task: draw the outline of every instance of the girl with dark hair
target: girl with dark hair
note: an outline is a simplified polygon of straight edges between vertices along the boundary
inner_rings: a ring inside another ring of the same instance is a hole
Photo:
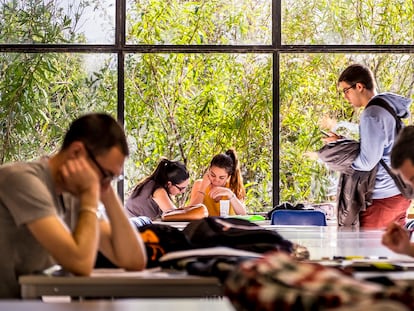
[[[236,153],[234,149],[228,149],[225,153],[221,153],[214,156],[207,171],[204,175],[202,179],[195,181],[193,186],[189,206],[203,203],[207,208],[210,216],[220,216],[220,200],[230,200],[230,206],[229,215],[246,215],[246,209],[243,203],[245,196],[245,190],[238,160]]]
[[[189,183],[189,174],[185,165],[178,161],[172,161],[162,158],[157,167],[153,173],[142,181],[137,185],[128,199],[125,206],[128,212],[130,217],[147,216],[153,220],[159,218],[164,212],[172,210],[176,208],[171,197],[179,194],[184,193]]]

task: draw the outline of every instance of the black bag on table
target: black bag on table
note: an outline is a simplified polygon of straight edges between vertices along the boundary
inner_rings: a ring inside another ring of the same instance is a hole
[[[199,220],[192,221],[182,230],[194,248],[203,248],[219,246],[224,246],[259,253],[275,250],[280,250],[291,254],[294,250],[294,244],[290,241],[285,239],[276,231],[267,229],[247,220],[238,218],[211,217],[207,217]]]
[[[147,268],[155,267],[160,266],[159,259],[162,256],[170,252],[183,250],[187,250],[192,248],[191,244],[185,235],[182,231],[174,227],[169,225],[157,224],[146,224],[148,225],[141,226],[137,228],[145,245],[146,250],[148,259],[147,264]]]
[[[256,255],[263,254],[274,251],[284,253],[296,259],[305,259],[309,258],[309,251],[304,247],[285,239],[276,231],[264,228],[248,220],[240,218],[208,217],[202,219],[191,221],[182,231],[194,249],[210,249],[210,255],[206,255],[201,250],[197,255],[196,251],[190,252],[193,254],[183,254],[176,259],[162,260],[161,264],[165,267],[170,267],[181,270],[186,270],[190,275],[215,276],[222,282],[225,280],[229,273],[235,269],[240,263],[252,258],[249,254],[243,253],[245,251]],[[220,251],[214,252],[221,247],[238,250],[241,254],[222,254]]]

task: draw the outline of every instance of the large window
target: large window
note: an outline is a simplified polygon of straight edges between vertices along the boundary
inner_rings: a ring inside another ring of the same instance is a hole
[[[0,0],[0,162],[31,159],[56,150],[69,121],[86,111],[106,111],[116,116],[124,124],[132,153],[125,166],[125,179],[117,185],[121,197],[125,197],[139,180],[151,173],[162,156],[186,162],[193,180],[201,177],[213,155],[233,146],[238,151],[247,192],[247,205],[250,212],[265,211],[282,201],[299,202],[321,202],[331,199],[336,176],[312,156],[321,145],[319,129],[335,122],[342,125],[346,135],[357,135],[358,113],[337,93],[336,80],[341,70],[352,62],[362,62],[371,67],[376,75],[380,91],[393,91],[414,99],[414,5],[411,0],[337,1],[247,0],[240,1],[126,0],[32,0],[26,1]],[[177,199],[185,202],[185,196]]]
[[[414,36],[413,2],[402,0],[395,1],[389,0],[373,0],[369,1],[347,0],[298,1],[292,0],[282,0],[282,19],[281,30],[282,44],[329,45],[376,45],[380,46],[387,45],[412,45]]]
[[[270,45],[272,40],[271,0],[240,0],[180,1],[176,0],[140,1],[127,0],[127,44],[186,45]]]

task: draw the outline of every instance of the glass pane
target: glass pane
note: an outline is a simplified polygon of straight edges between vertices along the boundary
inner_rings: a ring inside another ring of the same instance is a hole
[[[304,1],[282,0],[282,44],[289,44],[368,44],[373,45],[396,44],[414,44],[414,5],[412,0],[403,0],[399,1],[389,0],[375,0],[371,1],[361,0],[310,0]]]
[[[271,0],[234,0],[230,1],[216,0],[212,1],[148,0],[137,0],[127,2],[127,43],[134,44],[176,44],[189,45],[220,44],[232,45],[251,44],[271,44]]]
[[[234,147],[239,158],[247,193],[246,205],[251,212],[259,211],[265,206],[271,206],[272,193],[272,55],[253,54],[144,54],[142,55],[128,55],[126,71],[126,128],[131,148],[131,154],[126,170],[126,192],[131,191],[136,183],[152,172],[162,156],[186,163],[191,175],[191,181],[202,177],[213,156]],[[180,199],[185,200],[186,196]]]
[[[54,1],[36,0],[30,0],[26,1],[0,1],[0,18],[1,24],[0,39],[0,43],[49,43],[53,44],[74,43],[114,43],[115,19],[115,13],[114,0],[91,1],[89,0],[58,0]]]
[[[10,161],[32,159],[53,152],[58,148],[69,123],[82,113],[93,111],[106,111],[116,117],[116,81],[107,72],[114,62],[112,57],[92,54],[86,58],[80,54],[0,54],[0,109],[0,138],[0,164]]]
[[[341,72],[350,64],[355,62],[362,63],[373,69],[377,80],[378,92],[394,92],[414,99],[414,79],[413,75],[414,61],[414,55],[388,54],[334,54],[282,54],[280,64],[281,93],[280,114],[281,121],[280,128],[280,173],[281,201],[318,203],[333,200],[336,193],[337,174],[328,170],[326,166],[317,159],[314,152],[320,149],[322,145],[320,129],[333,129],[346,137],[359,139],[358,126],[360,110],[356,112],[337,90],[337,80]],[[410,107],[414,112],[414,105]],[[412,118],[407,122],[412,123]]]

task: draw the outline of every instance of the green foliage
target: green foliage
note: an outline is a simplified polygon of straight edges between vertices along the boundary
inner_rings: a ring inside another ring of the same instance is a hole
[[[239,155],[246,181],[250,186],[250,194],[265,180],[269,180],[271,169],[271,158],[272,142],[271,135],[272,127],[271,96],[270,69],[271,63],[268,57],[253,55],[203,55],[171,54],[167,55],[145,55],[128,59],[126,102],[126,126],[133,152],[131,159],[134,163],[134,168],[127,172],[130,180],[129,188],[153,170],[161,156],[182,161],[187,164],[193,180],[201,177],[212,156],[231,147],[235,147]],[[267,189],[269,201],[271,189]],[[250,139],[239,139],[245,137]]]
[[[2,0],[1,5],[0,20],[1,24],[0,37],[0,42],[9,43],[68,43],[76,41],[80,42],[82,41],[76,33],[76,28],[85,6],[90,5],[90,1],[82,1],[76,6],[71,3],[66,3],[67,8],[69,12],[65,12],[63,6],[66,1],[24,0],[26,1],[10,0]]]
[[[214,155],[235,146],[239,156],[247,189],[247,205],[259,207],[271,205],[272,191],[272,134],[271,59],[268,55],[208,54],[173,54],[132,55],[127,59],[126,100],[126,127],[133,152],[130,160],[131,164],[126,167],[128,179],[127,189],[131,189],[135,184],[154,169],[161,156],[183,161],[189,168],[192,180],[200,178]],[[227,4],[221,1],[137,1],[129,11],[129,25],[128,42],[151,44],[224,44],[246,42],[270,42],[269,15],[260,12],[269,12],[269,2],[253,1]]]
[[[360,111],[354,111],[351,107],[336,90],[337,78],[341,71],[352,62],[361,62],[372,68],[377,79],[379,91],[392,91],[409,97],[413,95],[414,78],[412,74],[414,66],[414,57],[410,55],[386,54],[296,54],[285,54],[281,56],[280,119],[280,184],[282,201],[320,202],[328,199],[326,190],[331,182],[329,178],[331,173],[320,163],[315,160],[313,152],[321,147],[319,128],[327,128],[325,119],[342,120],[357,123]],[[302,2],[286,0],[282,2],[282,39],[285,44],[348,44],[352,43],[369,44],[411,44],[414,32],[413,1],[393,1],[389,0],[379,1],[310,1]]]
[[[414,3],[410,0],[371,0],[367,1],[357,0],[310,0],[306,1],[284,0],[282,4],[283,13],[282,30],[283,44],[403,44],[412,44],[414,35]]]
[[[414,78],[411,73],[414,66],[414,57],[405,55],[368,55],[344,55],[340,54],[330,55],[285,55],[281,61],[281,101],[280,114],[281,118],[280,139],[280,169],[281,195],[282,201],[320,202],[328,199],[327,190],[331,182],[329,178],[331,173],[324,166],[315,159],[314,154],[322,145],[319,128],[331,129],[324,124],[324,119],[332,119],[338,121],[348,121],[357,124],[360,111],[354,111],[349,103],[344,100],[342,94],[337,93],[336,86],[339,73],[349,64],[355,62],[361,62],[373,69],[378,81],[379,91],[392,91],[408,97],[413,93]],[[405,73],[401,78],[400,73]]]
[[[0,56],[0,163],[17,160],[32,159],[51,152],[55,151],[69,122],[81,113],[96,109],[104,109],[93,96],[94,81],[89,78],[83,67],[83,60],[81,55],[72,55],[61,53],[39,53],[27,54],[5,53]],[[10,1],[3,4],[0,16],[2,23],[0,34],[0,42],[25,42],[48,43],[67,41],[67,35],[73,36],[73,32],[67,28],[73,23],[69,16],[64,15],[62,11],[51,2],[34,0],[32,1]]]
[[[217,0],[203,1],[157,0],[141,0],[134,2],[132,7],[128,11],[128,42],[135,44],[194,44],[198,45],[211,44],[271,44],[271,1],[254,0],[242,1],[225,1]]]

